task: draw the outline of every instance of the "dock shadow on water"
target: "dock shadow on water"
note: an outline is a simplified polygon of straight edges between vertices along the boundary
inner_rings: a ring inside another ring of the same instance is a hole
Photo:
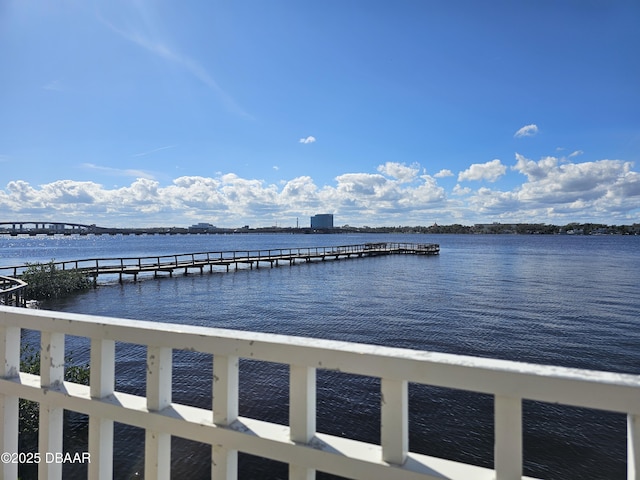
[[[438,239],[444,249],[439,257],[380,257],[211,274],[180,276],[105,286],[42,307],[73,312],[359,342],[407,348],[636,374],[640,373],[640,288],[631,280],[640,267],[637,240],[558,238],[457,236]],[[626,472],[626,425],[624,415],[524,401],[523,407],[524,475],[552,479],[624,479]],[[409,387],[410,451],[490,467],[493,461],[493,400],[491,396],[414,384]],[[319,370],[317,381],[317,431],[375,443],[380,441],[380,382],[376,379]],[[288,367],[243,359],[240,369],[240,415],[282,424],[288,423]],[[212,356],[176,350],[173,357],[173,399],[178,402],[210,409]],[[117,423],[115,432],[114,477],[137,478],[143,474],[144,431]],[[210,479],[211,447],[175,437],[172,441],[172,477]],[[121,343],[117,346],[116,390],[145,395],[145,348]],[[242,454],[239,459],[240,478],[287,479],[287,465]],[[88,354],[88,347],[72,337],[66,346],[77,357]],[[337,478],[320,472],[317,479]]]

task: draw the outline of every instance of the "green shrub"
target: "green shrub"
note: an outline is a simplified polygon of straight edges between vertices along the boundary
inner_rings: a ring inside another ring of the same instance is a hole
[[[26,299],[31,300],[41,300],[61,297],[69,294],[73,292],[87,289],[92,286],[92,281],[80,271],[74,269],[68,270],[63,270],[57,267],[53,260],[48,263],[27,263],[28,268],[21,274],[21,279],[28,284],[25,293]]]

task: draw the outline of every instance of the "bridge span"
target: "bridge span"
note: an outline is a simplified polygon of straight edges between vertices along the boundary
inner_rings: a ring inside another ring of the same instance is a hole
[[[0,235],[8,235],[13,236],[26,235],[30,236],[45,235],[49,236],[60,235],[140,235],[150,234],[153,235],[158,234],[162,235],[190,233],[202,233],[199,231],[193,231],[187,228],[167,227],[131,228],[107,227],[101,227],[94,224],[73,223],[69,222],[33,221],[16,221],[12,222],[0,222]],[[227,232],[223,229],[218,230],[222,231]]]
[[[61,234],[65,235],[78,234],[85,234],[94,233],[102,228],[94,224],[90,225],[78,223],[41,221],[16,221],[12,222],[0,222],[0,234],[7,234],[12,236],[23,235],[28,235],[32,236],[44,234],[49,235]]]

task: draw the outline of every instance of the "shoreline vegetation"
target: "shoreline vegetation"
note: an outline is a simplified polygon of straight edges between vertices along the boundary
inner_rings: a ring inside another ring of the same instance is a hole
[[[547,224],[509,223],[494,222],[490,224],[476,224],[472,226],[457,224],[448,225],[414,226],[382,227],[352,227],[346,226],[337,230],[352,230],[357,233],[402,233],[409,234],[413,233],[434,234],[536,234],[559,235],[636,235],[640,234],[640,224],[636,223],[629,225],[611,225],[588,223],[571,223],[563,226]]]
[[[93,284],[92,280],[83,273],[75,269],[65,270],[58,268],[53,259],[47,263],[29,263],[27,268],[20,276],[21,280],[27,283],[25,294],[25,300],[42,300],[62,297],[72,293],[92,288]]]

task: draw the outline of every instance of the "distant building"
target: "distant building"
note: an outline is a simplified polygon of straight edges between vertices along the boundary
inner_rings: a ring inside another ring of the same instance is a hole
[[[333,214],[318,214],[311,217],[310,222],[311,220],[311,228],[320,229],[329,229],[334,228],[334,221]]]
[[[193,225],[188,228],[189,232],[196,233],[203,233],[210,232],[216,230],[215,226],[209,223],[199,223]]]

